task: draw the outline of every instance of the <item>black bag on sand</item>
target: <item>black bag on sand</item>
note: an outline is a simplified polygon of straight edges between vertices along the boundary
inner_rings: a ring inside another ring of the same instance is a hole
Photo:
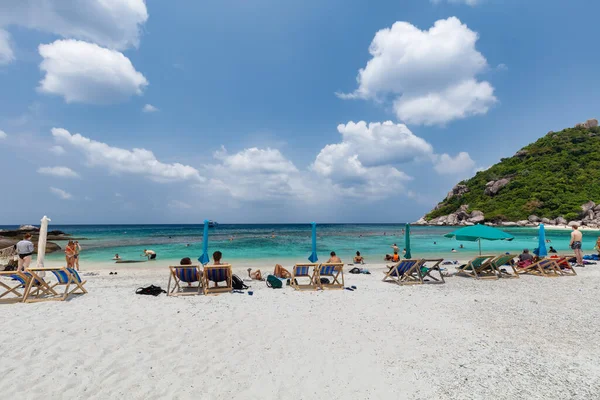
[[[152,285],[149,286],[144,288],[139,288],[136,290],[136,294],[141,295],[150,295],[157,296],[161,294],[161,293],[165,293],[167,292],[160,287]]]
[[[234,290],[242,290],[247,289],[250,287],[246,285],[240,277],[234,274],[233,276],[232,274],[232,286]]]
[[[320,283],[323,284],[329,284],[330,282],[328,278],[320,278]]]

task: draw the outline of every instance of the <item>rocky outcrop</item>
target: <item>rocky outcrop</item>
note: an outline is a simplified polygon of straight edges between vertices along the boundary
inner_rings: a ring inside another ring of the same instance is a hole
[[[596,119],[589,119],[585,122],[576,124],[575,127],[577,128],[581,128],[588,129],[598,127],[598,120]]]
[[[531,215],[528,217],[528,221],[534,223],[542,221],[540,219],[540,218],[535,215]]]
[[[495,181],[491,181],[486,184],[486,187],[483,193],[489,196],[493,196],[497,194],[501,189],[510,183],[510,179],[508,178],[502,178],[502,179]]]
[[[469,191],[468,187],[466,185],[458,184],[457,183],[447,195],[445,200],[447,201],[448,200],[454,197],[461,197],[461,196]]]
[[[523,149],[524,150],[520,150],[514,155],[517,157],[522,158],[528,155],[528,151]]]

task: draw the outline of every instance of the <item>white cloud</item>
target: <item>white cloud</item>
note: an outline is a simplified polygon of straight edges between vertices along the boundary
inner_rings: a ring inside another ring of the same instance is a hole
[[[125,49],[129,47],[138,45],[141,27],[149,17],[144,0],[1,0],[0,5],[0,27],[16,25],[54,34],[67,38],[74,38],[94,42],[106,47],[117,49]]]
[[[118,193],[115,193],[115,197],[119,197],[117,198],[123,197],[122,194]]]
[[[67,167],[61,166],[55,167],[41,167],[36,171],[41,174],[64,178],[78,178],[79,174],[71,169]]]
[[[184,210],[191,209],[192,207],[191,205],[182,201],[176,200],[172,200],[168,203],[168,207],[173,209]]]
[[[456,17],[452,17],[445,20],[439,20],[428,30],[423,31],[407,22],[395,22],[391,28],[383,29],[377,32],[370,46],[369,51],[372,57],[364,68],[360,70],[357,78],[358,88],[351,94],[338,94],[340,98],[351,99],[359,98],[385,102],[391,95],[397,117],[405,122],[426,125],[440,124],[474,115],[486,113],[497,100],[493,94],[494,88],[487,82],[478,82],[476,76],[488,68],[487,60],[475,47],[479,35],[471,30]]]
[[[445,153],[438,156],[433,168],[440,174],[447,175],[459,175],[475,172],[475,163],[467,152],[460,152],[455,158]]]
[[[145,77],[133,67],[131,61],[120,52],[103,48],[95,44],[74,40],[59,40],[52,43],[39,46],[39,53],[44,58],[39,68],[47,74],[40,83],[39,90],[46,93],[63,96],[67,103],[91,103],[102,104],[120,102],[134,95],[141,95],[143,90],[149,84]]]
[[[63,128],[52,128],[52,134],[56,140],[67,144],[84,153],[87,161],[91,166],[102,166],[114,173],[119,173],[143,175],[157,182],[188,181],[202,182],[206,179],[201,177],[198,170],[190,166],[177,163],[168,164],[160,162],[150,150],[136,148],[129,150],[110,146],[104,143],[89,139],[79,134],[72,134]]]
[[[61,146],[57,145],[50,147],[49,151],[58,156],[63,155],[65,152],[64,148]]]
[[[250,201],[285,199],[290,199],[305,195],[307,199],[311,197],[311,191],[305,186],[303,177],[301,173],[292,162],[285,158],[279,150],[268,148],[264,149],[254,148],[245,149],[235,154],[230,155],[224,147],[219,151],[215,152],[214,158],[219,162],[205,166],[207,174],[210,178],[209,187],[226,192],[234,199]]]
[[[0,28],[0,65],[8,64],[15,59],[13,50],[12,49],[10,41],[10,34],[6,31]]]
[[[0,140],[5,139],[9,136],[2,130],[0,130]]]
[[[150,104],[146,104],[142,109],[143,112],[147,113],[151,113],[159,111],[160,110],[156,107]]]
[[[445,0],[449,3],[456,4],[465,4],[471,6],[475,6],[481,3],[481,0]],[[431,2],[435,4],[439,4],[444,2],[444,0],[430,0]]]
[[[390,121],[379,123],[368,123],[361,121],[356,123],[350,122],[338,126],[338,131],[342,136],[342,142],[325,146],[317,156],[312,166],[313,170],[321,176],[330,179],[332,184],[345,191],[349,194],[378,196],[383,196],[401,189],[404,182],[411,179],[407,174],[397,169],[396,166],[413,161],[430,160],[433,156],[433,149],[431,145],[421,138],[416,136],[403,124],[395,124]]]
[[[72,198],[72,195],[69,193],[61,189],[53,187],[50,187],[50,191],[58,197],[64,200],[67,200]]]

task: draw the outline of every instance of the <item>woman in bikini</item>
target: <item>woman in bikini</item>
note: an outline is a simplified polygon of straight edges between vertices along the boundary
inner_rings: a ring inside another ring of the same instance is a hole
[[[281,264],[276,264],[275,268],[274,269],[273,275],[279,278],[286,279],[292,278],[291,277],[291,273],[280,265]],[[258,269],[253,272],[252,272],[251,268],[248,268],[248,274],[251,279],[256,280],[264,280],[264,279],[260,270]]]
[[[73,241],[69,241],[65,249],[65,253],[67,268],[72,268],[74,264],[75,255],[76,251]]]

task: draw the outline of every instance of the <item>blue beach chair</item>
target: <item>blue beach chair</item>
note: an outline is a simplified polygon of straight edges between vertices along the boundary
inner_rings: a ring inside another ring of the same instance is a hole
[[[292,269],[292,275],[290,281],[290,285],[296,290],[316,290],[319,288],[319,284],[316,281],[316,274],[320,264],[312,263],[303,263],[299,264],[295,264]],[[308,284],[303,282],[308,278]]]
[[[23,272],[13,271],[0,271],[0,278],[10,278],[12,282],[6,283],[0,279],[0,290],[5,290],[0,293],[0,301],[3,303],[11,303],[23,301],[24,293],[31,278],[31,275]]]
[[[178,266],[169,266],[170,274],[168,283],[167,296],[196,295],[200,294],[203,287],[199,265],[180,265]],[[197,285],[190,285],[194,283]],[[172,282],[173,282],[173,286],[171,287]]]
[[[28,268],[26,272],[31,274],[32,278],[30,279],[24,295],[24,302],[61,301],[65,301],[71,294],[84,294],[88,293],[84,286],[86,282],[82,280],[79,274],[75,269],[62,267],[40,268]],[[38,275],[41,272],[52,272],[58,282],[53,283],[46,281]],[[58,287],[64,287],[64,292],[59,293],[55,289]],[[33,286],[36,286],[37,290],[32,293]]]
[[[220,265],[205,265],[204,267],[202,279],[205,295],[212,294],[216,294],[226,292],[233,292],[232,281],[232,268],[230,264],[222,264]],[[225,282],[225,286],[217,286],[220,282]],[[210,281],[214,282],[214,287],[210,286]]]
[[[402,260],[396,264],[389,266],[389,270],[383,279],[384,282],[392,282],[399,285],[420,284],[424,283],[419,269],[423,263],[423,260],[409,259]]]
[[[315,276],[315,283],[322,289],[343,289],[344,287],[343,263],[323,263],[316,269]],[[328,283],[323,283],[320,278],[330,278],[332,282]]]

